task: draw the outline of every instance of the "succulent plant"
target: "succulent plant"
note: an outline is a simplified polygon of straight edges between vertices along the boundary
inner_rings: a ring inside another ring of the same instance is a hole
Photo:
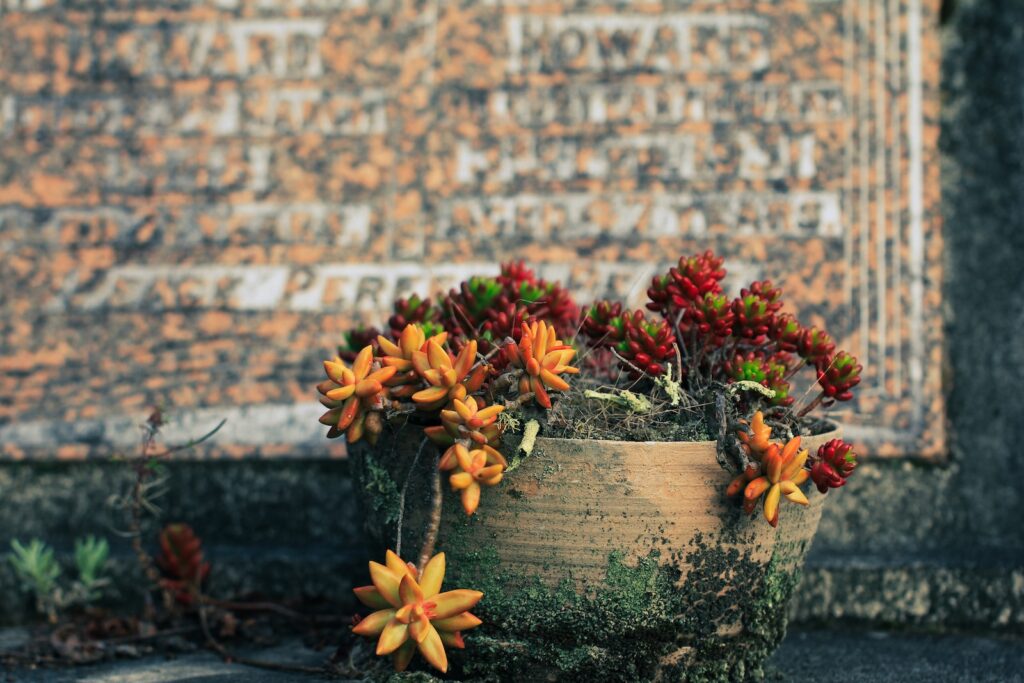
[[[853,356],[841,350],[830,361],[819,366],[817,370],[818,382],[826,399],[837,401],[847,401],[853,398],[851,389],[860,382],[860,374],[862,367]]]
[[[675,337],[669,323],[664,320],[651,320],[645,317],[642,311],[638,310],[621,317],[623,329],[623,339],[614,346],[621,357],[627,361],[626,366],[634,380],[639,376],[636,369],[640,370],[648,377],[658,377],[666,372],[666,364],[675,356]]]
[[[726,295],[714,292],[708,292],[701,295],[689,305],[681,317],[680,331],[684,336],[690,330],[696,330],[700,335],[716,345],[721,345],[726,338],[731,334],[735,316],[732,309],[731,302]]]
[[[831,337],[825,332],[815,327],[803,329],[797,344],[797,353],[808,362],[816,366],[827,365],[830,360],[835,349],[835,345]]]
[[[669,274],[654,278],[648,292],[650,302],[647,307],[664,315],[672,311],[684,310],[706,294],[716,294],[722,291],[720,281],[726,276],[726,271],[721,267],[725,260],[716,256],[709,250],[702,255],[680,258],[677,266],[670,269]]]
[[[853,472],[857,465],[857,458],[851,445],[839,439],[832,439],[820,447],[811,462],[810,477],[821,493],[825,493],[831,488],[837,488],[845,485],[847,479]]]
[[[613,346],[625,339],[625,326],[622,318],[624,310],[621,302],[597,301],[587,309],[582,321],[581,331],[588,338],[591,348],[605,348]]]
[[[774,316],[768,331],[768,338],[773,341],[780,352],[792,353],[797,351],[805,330],[792,314],[784,313]]]
[[[760,344],[765,340],[774,322],[775,313],[782,307],[780,290],[773,287],[769,280],[751,283],[750,287],[742,289],[740,297],[732,301],[732,310],[734,317],[732,331],[735,336],[749,343]]]
[[[360,351],[368,345],[375,346],[380,335],[380,331],[375,327],[370,327],[360,326],[343,334],[343,342],[338,346],[337,355],[346,362],[350,363],[354,361]]]
[[[324,368],[329,378],[316,387],[322,395],[321,402],[329,410],[320,417],[321,424],[329,425],[328,438],[336,438],[345,432],[348,442],[353,443],[366,435],[369,442],[374,443],[382,428],[379,411],[383,409],[385,393],[384,384],[396,374],[396,367],[375,367],[373,347],[368,345],[357,356],[350,370],[340,358],[330,361],[324,361]]]
[[[441,468],[447,470],[454,468],[456,464],[454,446],[459,443],[468,446],[472,444],[479,446],[488,445],[496,447],[500,440],[501,428],[497,421],[497,417],[505,408],[501,405],[486,406],[482,398],[470,396],[464,400],[454,399],[450,409],[441,410],[441,425],[426,427],[423,432],[436,444],[449,447],[441,459]]]
[[[388,550],[385,565],[370,561],[369,566],[372,585],[353,590],[361,602],[375,611],[358,622],[351,630],[358,635],[377,638],[376,654],[382,656],[391,655],[395,670],[400,672],[405,670],[417,650],[434,668],[447,673],[448,661],[445,646],[460,648],[465,647],[460,632],[480,626],[481,621],[469,612],[483,597],[482,592],[464,589],[441,592],[446,567],[444,553],[436,554],[418,573],[413,565],[404,563],[398,555]]]
[[[426,342],[426,351],[414,351],[412,360],[415,371],[429,385],[411,396],[412,400],[422,411],[432,411],[439,410],[454,399],[464,399],[468,394],[479,390],[487,374],[487,367],[483,365],[476,365],[477,345],[475,339],[466,344],[456,358],[433,339]]]
[[[425,351],[428,335],[421,324],[408,324],[397,337],[398,343],[393,342],[382,336],[377,337],[379,360],[384,367],[393,367],[396,373],[384,383],[391,398],[402,400],[409,399],[422,388],[423,381],[417,373],[412,361],[413,354],[418,351]],[[428,338],[441,346],[447,341],[447,332],[441,331]]]
[[[744,509],[748,512],[752,512],[758,500],[764,498],[763,508],[765,519],[774,527],[778,525],[779,505],[782,496],[797,504],[806,505],[810,502],[799,487],[809,478],[810,474],[804,467],[809,452],[800,449],[801,437],[793,437],[782,449],[776,444],[772,444],[764,454],[761,468],[762,474],[748,483],[744,491]]]
[[[210,572],[210,564],[204,559],[201,540],[189,525],[182,523],[174,523],[164,527],[159,536],[160,550],[155,559],[157,565],[164,575],[163,584],[166,588],[174,592],[176,599],[183,604],[191,604],[202,583],[206,580]]]
[[[425,324],[437,324],[440,319],[440,310],[433,306],[430,298],[422,299],[414,293],[408,299],[402,298],[395,300],[393,308],[393,313],[389,319],[388,324],[393,338],[397,339],[407,326],[414,323]]]
[[[509,365],[518,375],[518,386],[521,397],[532,393],[538,405],[550,409],[552,405],[548,390],[567,391],[570,385],[559,375],[578,373],[578,369],[569,365],[575,354],[575,349],[559,340],[555,328],[542,320],[522,327],[522,339],[517,343],[508,343],[503,349]]]
[[[747,428],[737,431],[737,436],[747,454],[759,460],[771,445],[771,427],[765,423],[762,411],[758,410],[754,414],[749,425],[743,425]]]
[[[479,506],[482,485],[490,487],[498,484],[503,477],[503,473],[508,465],[504,457],[496,450],[486,444],[471,451],[461,444],[457,443],[452,447],[457,465],[449,480],[452,489],[460,491],[462,505],[467,515],[473,515]]]

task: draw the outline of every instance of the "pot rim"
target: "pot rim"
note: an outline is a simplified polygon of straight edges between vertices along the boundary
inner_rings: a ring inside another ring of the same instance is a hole
[[[544,436],[540,435],[536,438],[538,442],[543,441],[577,444],[597,443],[615,445],[658,444],[684,444],[696,446],[705,446],[713,449],[717,447],[717,441],[713,440],[691,441],[680,440],[676,441],[646,441],[602,439],[586,439]],[[833,420],[822,418],[820,419],[831,427],[828,430],[817,434],[801,435],[801,439],[812,438],[816,439],[826,437],[826,440],[841,438],[842,425]]]

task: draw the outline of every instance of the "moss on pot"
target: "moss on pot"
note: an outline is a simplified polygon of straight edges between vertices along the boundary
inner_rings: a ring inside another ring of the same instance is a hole
[[[467,650],[449,652],[452,668],[447,678],[468,681],[509,680],[707,681],[756,680],[764,675],[760,667],[784,636],[786,604],[799,577],[796,572],[808,541],[787,539],[783,534],[771,534],[769,543],[735,508],[723,511],[716,531],[693,536],[688,543],[671,542],[662,523],[646,527],[644,547],[613,547],[597,558],[596,577],[580,582],[572,563],[556,554],[543,560],[548,566],[518,569],[488,516],[501,505],[523,529],[533,528],[535,483],[543,485],[558,470],[547,472],[554,464],[541,454],[527,459],[516,482],[508,481],[509,507],[493,496],[482,514],[466,518],[454,496],[446,496],[439,547],[448,555],[446,588],[471,588],[483,591],[485,598],[474,610],[485,625],[466,634]],[[410,483],[405,516],[406,541],[418,550],[421,488],[434,464],[424,457]],[[378,467],[387,467],[401,488],[408,473],[412,443],[395,450],[396,458],[380,458]],[[363,488],[371,497],[369,511],[383,507],[372,501],[380,487],[365,479]],[[560,444],[560,457],[572,460],[580,456],[567,444]],[[597,514],[589,524],[607,524],[612,520]],[[417,676],[426,676],[425,665],[416,659]],[[634,506],[644,505],[634,490],[630,498]],[[361,465],[356,471],[365,476],[373,470]],[[403,676],[391,680],[421,680]],[[688,567],[685,577],[677,568]]]

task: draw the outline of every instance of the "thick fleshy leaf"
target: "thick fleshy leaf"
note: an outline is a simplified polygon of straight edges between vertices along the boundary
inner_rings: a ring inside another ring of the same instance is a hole
[[[473,482],[472,475],[466,472],[458,472],[450,476],[449,482],[453,490],[460,490],[468,488]]]
[[[538,404],[545,408],[550,409],[552,405],[550,398],[542,383],[539,379],[533,379],[531,382],[531,388],[535,395],[535,399]]]
[[[448,390],[443,387],[431,387],[420,391],[413,395],[412,400],[417,403],[424,404],[434,403],[442,400],[448,395]]]
[[[394,619],[395,613],[395,609],[382,609],[371,614],[361,620],[352,629],[353,633],[358,635],[371,637],[379,635],[384,629],[390,621]]]
[[[790,480],[794,478],[803,467],[809,455],[808,450],[804,449],[799,451],[787,462],[784,465],[782,476],[783,480]]]
[[[446,648],[461,649],[465,649],[465,642],[460,632],[456,631],[455,632],[438,630],[439,635],[443,643]]]
[[[778,516],[778,511],[781,495],[781,487],[776,484],[771,487],[766,495],[764,505],[764,515],[767,521],[774,526],[777,524]]]
[[[382,354],[382,355],[400,358],[403,358],[405,355],[402,348],[385,337],[379,335],[377,338],[378,346]]]
[[[430,614],[432,619],[446,619],[471,609],[483,598],[483,592],[465,589],[458,589],[438,594],[428,602],[435,604]]]
[[[338,359],[334,361],[324,361],[323,363],[326,374],[331,380],[340,385],[351,383],[353,377],[350,370]]]
[[[432,598],[438,594],[441,588],[446,569],[446,558],[445,553],[441,552],[434,556],[425,566],[420,577],[420,586],[426,599]]]
[[[463,378],[468,375],[476,359],[477,344],[476,340],[472,340],[462,349],[457,358],[454,368],[459,378]]]
[[[493,486],[497,485],[503,478],[504,474],[500,472],[492,477],[483,478],[479,479],[479,483],[483,485],[489,486]]]
[[[748,500],[754,501],[761,496],[771,486],[771,484],[766,476],[760,476],[748,483],[744,492],[744,497]]]
[[[451,359],[448,354],[440,345],[433,341],[427,343],[427,357],[431,367],[438,369],[446,369],[452,367]]]
[[[793,483],[799,486],[806,482],[810,478],[810,474],[811,474],[809,470],[803,469],[796,473],[796,474],[792,479]]]
[[[352,365],[351,370],[357,381],[365,378],[369,372],[373,359],[373,347],[368,345],[360,351]]]
[[[351,425],[358,412],[360,404],[358,400],[355,396],[350,396],[343,405],[337,425],[340,430],[345,430]]]
[[[399,594],[403,604],[408,605],[418,603],[422,601],[424,596],[423,592],[412,577],[407,574],[402,577],[399,587]]]
[[[764,470],[768,478],[772,482],[778,482],[781,477],[784,464],[784,459],[780,451],[777,449],[769,449],[764,455]]]
[[[448,667],[448,662],[444,646],[436,629],[428,624],[423,640],[418,645],[419,651],[430,664],[442,672],[446,672]]]
[[[455,444],[455,454],[458,464],[462,469],[467,471],[472,468],[472,456],[466,447],[461,444]]]
[[[392,619],[386,625],[381,633],[376,652],[377,656],[389,654],[395,651],[405,642],[408,637],[408,625],[400,622],[396,619]]]
[[[400,581],[402,577],[406,575],[415,580],[415,576],[411,571],[406,563],[393,551],[387,549],[385,559],[385,563],[388,569],[392,571]]]
[[[392,661],[396,672],[403,672],[408,666],[417,649],[417,644],[411,640],[407,640],[401,647],[392,653]]]
[[[348,428],[346,432],[346,438],[349,443],[355,443],[361,439],[365,431],[365,414],[359,414],[353,421]]]
[[[361,398],[367,398],[374,396],[382,391],[383,387],[381,383],[377,381],[368,379],[364,379],[355,385],[355,395]]]
[[[405,373],[414,369],[414,367],[411,360],[393,356],[389,356],[381,359],[382,364],[386,367],[390,367],[395,369],[397,373]]]
[[[418,643],[422,642],[428,634],[428,631],[432,628],[429,619],[421,613],[419,617],[413,620],[409,625],[409,632],[411,639]]]
[[[568,383],[547,369],[542,369],[540,373],[540,377],[547,386],[552,389],[562,391],[568,391],[570,387]]]
[[[461,501],[464,509],[468,516],[474,514],[479,504],[481,490],[479,485],[474,481],[471,484],[462,490]]]
[[[795,503],[808,506],[809,502],[805,495],[798,486],[791,481],[784,481],[780,483],[781,493],[786,496],[787,499]]]
[[[399,370],[395,367],[388,366],[390,367],[383,367],[369,374],[366,379],[373,380],[384,383],[391,379]]]
[[[485,408],[478,410],[475,417],[485,421],[495,418],[506,408],[501,405],[492,405]]]
[[[385,566],[373,561],[369,561],[369,568],[371,580],[382,597],[391,605],[396,608],[402,606],[399,591],[400,576]]]
[[[478,480],[490,479],[501,474],[504,468],[501,464],[497,464],[481,468],[476,474],[477,481]]]
[[[422,376],[431,369],[428,357],[426,353],[421,351],[417,351],[412,354],[412,360],[415,371]]]
[[[456,416],[464,420],[470,420],[475,414],[475,401],[471,400],[469,402],[472,406],[459,400],[453,401],[453,406],[455,409]],[[444,417],[449,411],[442,411],[442,417]]]
[[[328,391],[326,397],[334,401],[344,401],[354,394],[356,390],[356,385],[349,385],[336,388]]]
[[[487,455],[487,462],[493,464],[500,464],[504,467],[508,466],[507,460],[505,458],[502,454],[490,445],[485,445],[482,449]]]
[[[467,391],[477,392],[483,385],[488,375],[488,365],[481,364],[476,367],[467,379],[463,381],[463,385]]]
[[[464,612],[455,616],[444,619],[436,619],[432,621],[435,627],[441,631],[459,631],[468,630],[477,627],[483,623],[478,617],[468,612]]]
[[[455,453],[454,444],[452,447],[448,448],[442,456],[439,462],[439,469],[446,471],[453,469],[458,465]]]
[[[353,591],[360,602],[366,606],[376,610],[388,609],[392,606],[379,592],[373,585],[354,588]]]
[[[425,344],[425,336],[421,328],[416,325],[410,324],[405,327],[400,336],[399,341],[402,355],[408,357],[414,352],[419,350]]]
[[[334,426],[338,424],[342,411],[341,407],[329,410],[319,417],[319,423],[330,426]]]

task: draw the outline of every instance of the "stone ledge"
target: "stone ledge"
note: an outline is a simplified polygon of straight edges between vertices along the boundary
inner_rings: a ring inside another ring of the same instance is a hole
[[[1022,681],[1021,663],[1024,659],[1024,640],[963,635],[934,635],[848,630],[792,630],[769,663],[770,679],[789,681],[821,680],[837,683],[872,683],[883,680],[896,683],[915,681],[970,681],[980,683]],[[7,680],[29,683],[116,682],[147,683],[168,683],[185,680],[224,683],[302,682],[320,680],[317,676],[266,671],[223,662],[212,653],[200,651],[169,659],[152,657],[60,670],[11,670]],[[247,654],[279,662],[317,666],[329,653],[309,650],[297,642]]]

